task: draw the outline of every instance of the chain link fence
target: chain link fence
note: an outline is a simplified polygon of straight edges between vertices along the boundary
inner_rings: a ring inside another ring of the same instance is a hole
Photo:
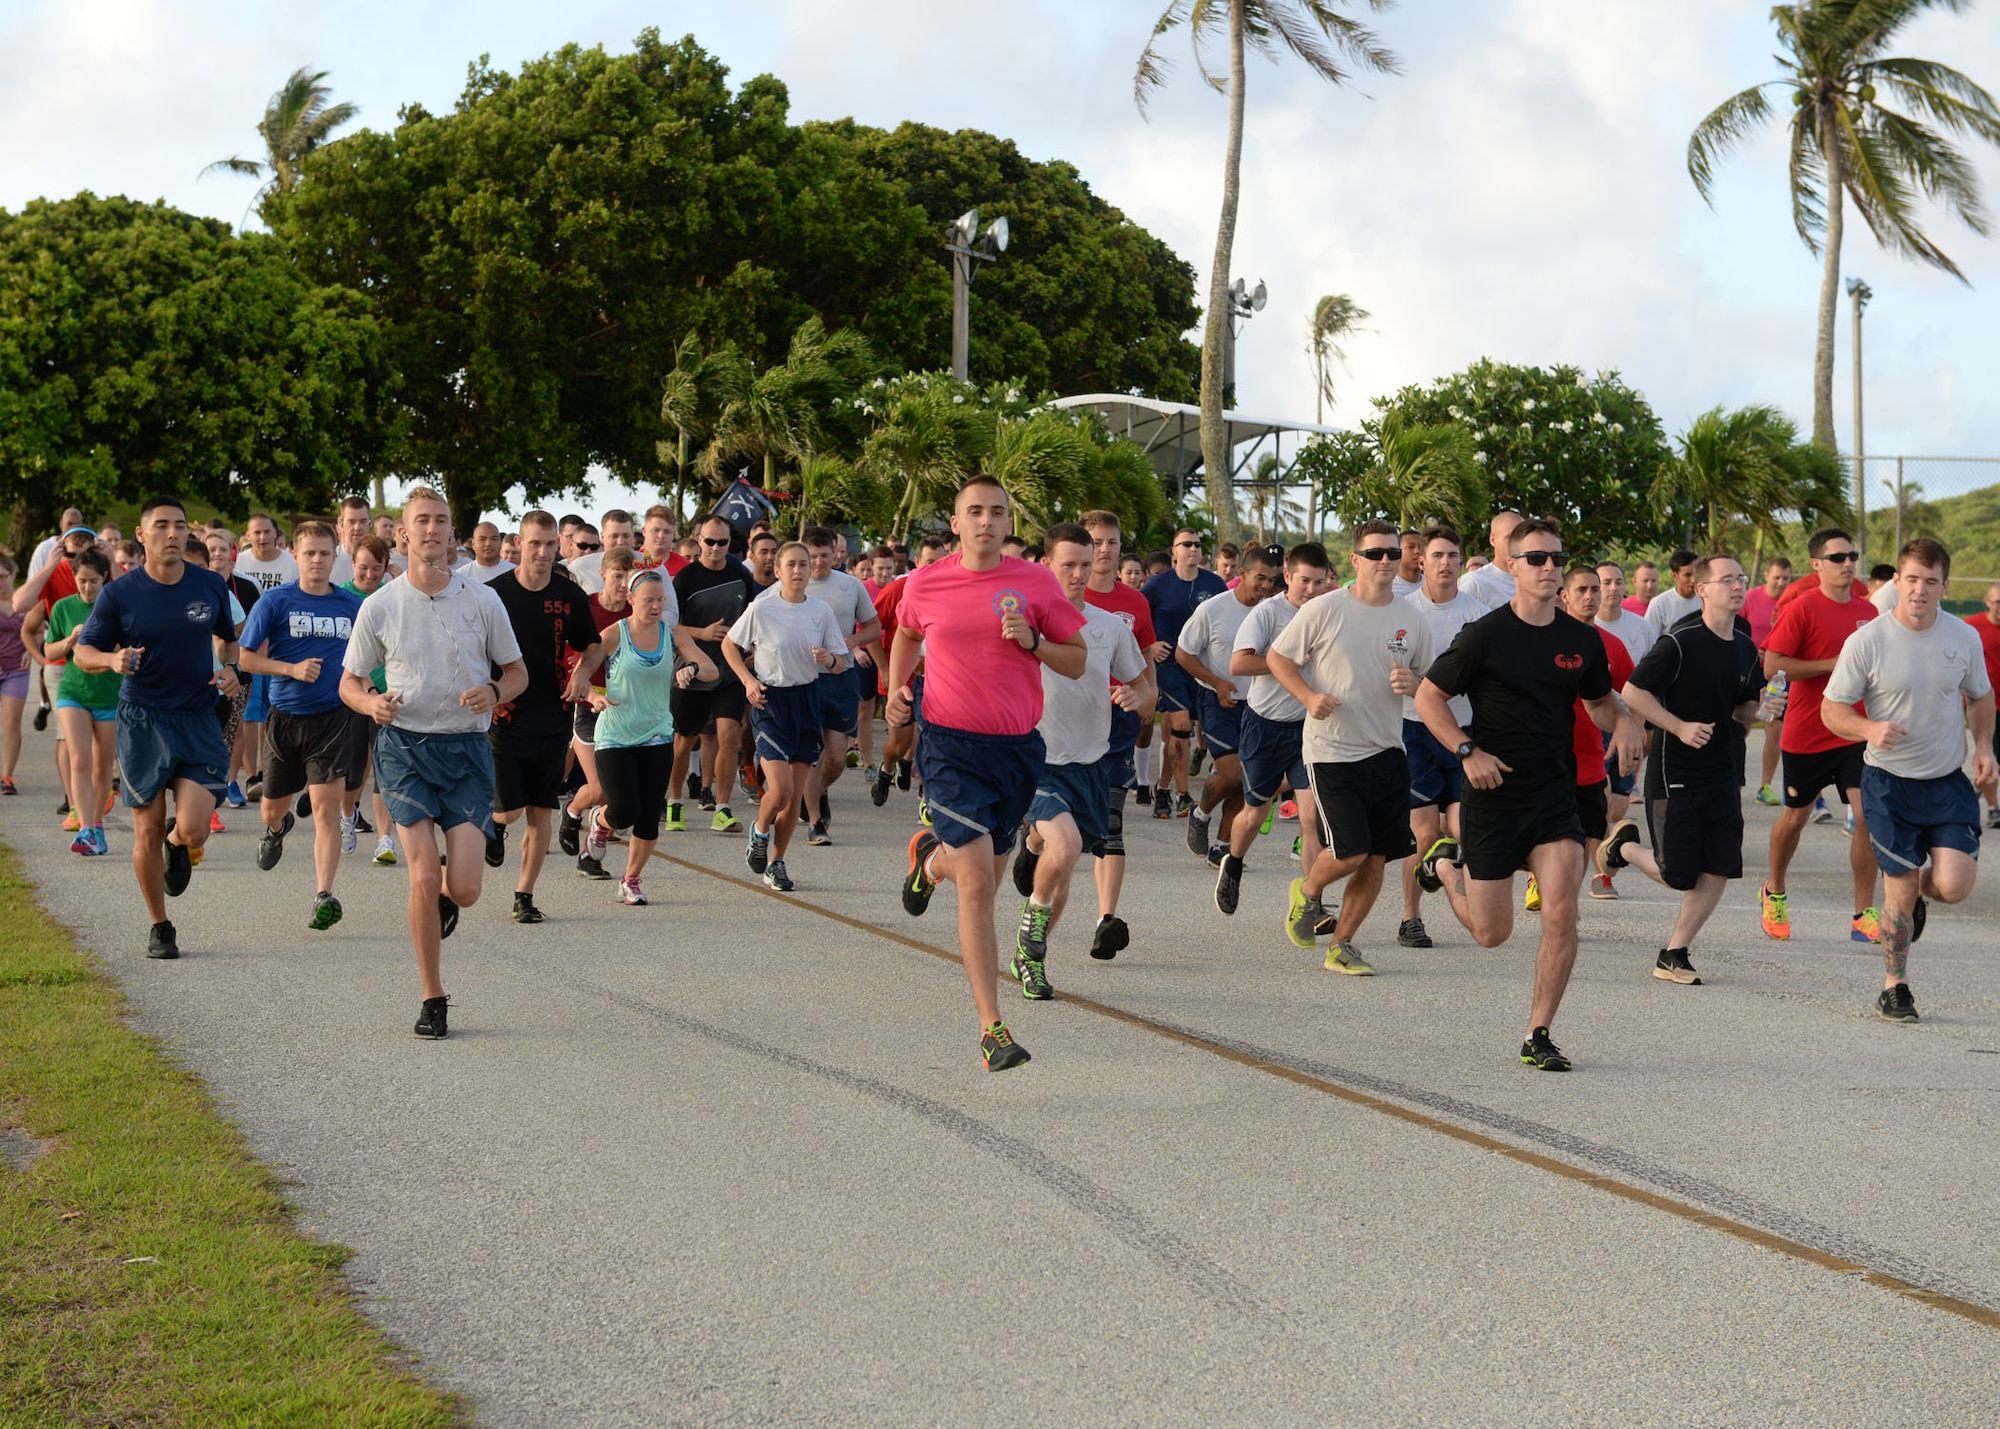
[[[1862,524],[1867,565],[1890,564],[1903,542],[1925,536],[1939,540],[1952,552],[1953,574],[1948,598],[1953,608],[1979,608],[1986,589],[2000,581],[2000,457],[1868,455],[1863,458],[1865,519]]]

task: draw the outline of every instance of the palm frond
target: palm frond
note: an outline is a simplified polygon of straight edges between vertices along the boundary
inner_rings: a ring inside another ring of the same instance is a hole
[[[1147,111],[1151,90],[1163,86],[1173,66],[1158,50],[1160,40],[1188,20],[1188,0],[1172,0],[1156,21],[1146,44],[1142,50],[1135,72],[1133,94],[1135,105],[1143,116]]]
[[[256,178],[263,177],[265,167],[257,162],[233,156],[210,164],[202,168],[200,176],[219,171]]]
[[[1796,231],[1811,253],[1820,253],[1820,238],[1825,230],[1825,162],[1816,130],[1813,106],[1800,107],[1788,129],[1789,200]]]
[[[1852,113],[1843,109],[1835,115],[1846,173],[1846,189],[1877,242],[1893,253],[1919,260],[1966,280],[1956,264],[1917,226],[1913,190],[1892,146],[1878,126],[1854,124]]]
[[[1399,57],[1382,45],[1372,31],[1337,10],[1326,0],[1263,0],[1252,8],[1292,53],[1330,83],[1346,84],[1351,74],[1341,66],[1342,57],[1359,69],[1386,74],[1400,73],[1402,66]]]
[[[1902,105],[1921,114],[1951,133],[1969,134],[2000,145],[2000,106],[1989,92],[1955,69],[1927,60],[1893,57],[1875,61],[1863,68],[1863,76],[1887,89]]]
[[[1870,110],[1868,126],[1883,148],[1889,164],[1913,181],[1916,187],[1929,198],[1946,206],[1966,225],[1983,236],[1989,232],[1976,170],[1966,157],[1927,126],[1878,107]]]
[[[1690,176],[1701,196],[1712,205],[1713,170],[1716,162],[1771,119],[1772,109],[1764,91],[1770,83],[1746,89],[1717,106],[1695,127],[1688,144],[1686,161]]]

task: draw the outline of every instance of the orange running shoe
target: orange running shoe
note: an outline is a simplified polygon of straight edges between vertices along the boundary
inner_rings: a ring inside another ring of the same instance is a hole
[[[1770,892],[1767,883],[1760,887],[1761,921],[1762,929],[1770,938],[1787,941],[1791,935],[1787,907],[1787,894]]]

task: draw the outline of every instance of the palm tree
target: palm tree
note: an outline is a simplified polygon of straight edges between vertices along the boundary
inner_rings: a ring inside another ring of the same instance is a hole
[[[847,328],[829,334],[820,319],[812,316],[794,332],[785,361],[758,374],[717,412],[704,462],[711,481],[717,481],[727,461],[744,455],[762,459],[764,488],[777,487],[779,462],[799,464],[822,447],[822,415],[854,392],[873,365],[872,351],[862,335]]]
[[[1840,517],[1841,479],[1838,464],[1822,447],[1800,441],[1796,423],[1771,406],[1755,405],[1728,412],[1718,406],[1696,417],[1676,441],[1677,453],[1655,480],[1649,496],[1656,512],[1664,518],[1689,509],[1701,523],[1705,551],[1720,550],[1732,522],[1747,526],[1755,533],[1759,556],[1765,543],[1782,541],[1785,514],[1797,513],[1809,530],[1823,516]]]
[[[1331,368],[1335,362],[1345,367],[1344,339],[1361,330],[1360,325],[1371,317],[1370,313],[1359,308],[1348,294],[1333,294],[1321,298],[1316,305],[1311,320],[1308,354],[1314,362],[1316,381],[1316,423],[1324,423],[1324,407],[1335,402]]]
[[[1489,511],[1487,485],[1471,434],[1460,423],[1411,424],[1394,410],[1365,425],[1363,434],[1343,434],[1306,445],[1299,463],[1313,473],[1316,487],[1325,479],[1325,506],[1349,529],[1367,519],[1390,518],[1403,530],[1438,521],[1467,531],[1483,525]]]
[[[883,403],[876,424],[864,443],[861,464],[882,479],[901,485],[890,528],[903,538],[916,518],[948,504],[963,478],[978,470],[993,441],[995,429],[989,412],[953,399],[963,395],[941,384],[915,381],[897,385]]]
[[[1164,84],[1169,66],[1157,48],[1164,36],[1184,25],[1190,33],[1198,69],[1205,81],[1228,98],[1229,112],[1220,212],[1205,315],[1200,386],[1201,442],[1206,485],[1220,540],[1237,541],[1239,533],[1230,480],[1232,471],[1222,417],[1224,324],[1231,321],[1228,292],[1239,195],[1246,77],[1244,55],[1246,42],[1274,61],[1287,49],[1330,83],[1344,86],[1356,69],[1393,74],[1401,68],[1396,56],[1378,43],[1375,34],[1342,12],[1345,0],[1171,0],[1156,22],[1138,61],[1134,81],[1134,99],[1143,114],[1151,90]],[[1202,45],[1219,34],[1228,40],[1227,79],[1210,71]],[[1386,10],[1394,0],[1365,0],[1372,11]]]
[[[662,444],[661,465],[671,460],[675,469],[675,510],[680,509],[688,477],[692,442],[708,442],[727,407],[747,394],[753,376],[748,363],[732,344],[705,354],[695,333],[688,333],[677,347],[674,367],[662,381],[661,420],[676,433],[676,442],[671,449]]]
[[[265,114],[257,127],[266,151],[263,163],[234,156],[206,166],[202,174],[220,170],[265,180],[252,201],[253,206],[269,192],[289,193],[297,182],[303,157],[328,140],[334,130],[350,121],[360,112],[353,103],[328,104],[332,89],[321,82],[327,77],[327,71],[311,72],[301,66],[267,102]]]
[[[1698,191],[1712,204],[1713,164],[1774,115],[1766,90],[1790,91],[1793,109],[1789,130],[1789,188],[1795,228],[1810,251],[1824,255],[1814,372],[1813,442],[1837,451],[1832,415],[1832,370],[1845,201],[1850,200],[1881,246],[1964,278],[1957,266],[1917,225],[1919,198],[1940,202],[1977,234],[1989,232],[1974,166],[1940,131],[2000,143],[2000,111],[1991,95],[1960,72],[1936,62],[1885,55],[1897,30],[1924,10],[1961,11],[1971,0],[1802,0],[1772,10],[1781,46],[1782,77],[1750,88],[1721,103],[1696,128],[1687,147],[1687,166]],[[1879,101],[1884,92],[1909,112],[1897,112]]]

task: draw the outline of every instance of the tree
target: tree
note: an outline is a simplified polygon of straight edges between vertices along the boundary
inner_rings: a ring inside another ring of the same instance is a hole
[[[1850,201],[1883,248],[1964,278],[1956,264],[1919,227],[1916,209],[1921,198],[1941,203],[1977,234],[1989,232],[1974,165],[1939,130],[2000,144],[2000,111],[1991,95],[1957,70],[1932,61],[1885,55],[1899,28],[1927,9],[1963,10],[1970,0],[1803,0],[1771,10],[1782,51],[1777,58],[1784,77],[1751,87],[1723,102],[1701,121],[1690,138],[1686,164],[1699,193],[1711,203],[1714,163],[1774,116],[1766,90],[1789,91],[1794,109],[1789,129],[1789,191],[1795,229],[1809,250],[1823,258],[1813,385],[1813,441],[1829,451],[1837,450],[1832,413],[1832,378],[1845,202]],[[1909,112],[1900,112],[1880,102],[1884,91]]]
[[[1670,529],[1681,515],[1691,528],[1699,522],[1705,551],[1724,550],[1732,525],[1750,528],[1759,549],[1782,541],[1786,513],[1795,514],[1810,525],[1843,519],[1839,464],[1822,448],[1800,441],[1795,422],[1771,406],[1755,405],[1727,412],[1719,406],[1696,417],[1677,440],[1678,455],[1661,466],[1650,495],[1655,510]]]
[[[1314,510],[1329,509],[1348,530],[1368,519],[1391,519],[1402,531],[1442,522],[1466,531],[1482,525],[1489,509],[1486,478],[1470,433],[1456,420],[1435,424],[1414,423],[1394,408],[1363,424],[1363,432],[1316,439],[1303,448],[1293,476],[1309,478],[1316,492]]]
[[[1163,84],[1169,67],[1157,47],[1176,28],[1188,27],[1200,73],[1211,87],[1227,95],[1229,111],[1220,215],[1209,279],[1209,299],[1205,316],[1200,381],[1201,439],[1206,486],[1221,538],[1234,542],[1239,534],[1230,481],[1231,468],[1223,420],[1223,325],[1232,320],[1228,294],[1239,197],[1246,73],[1243,59],[1246,41],[1274,61],[1287,49],[1332,85],[1345,85],[1353,74],[1341,57],[1357,68],[1380,73],[1396,73],[1401,65],[1393,53],[1379,45],[1373,33],[1341,11],[1339,0],[1172,0],[1158,18],[1136,68],[1133,94],[1142,114],[1151,90]],[[1220,32],[1227,37],[1228,71],[1226,80],[1208,69],[1202,45]],[[1371,10],[1385,10],[1394,0],[1367,0]]]
[[[685,493],[694,445],[707,443],[727,407],[747,394],[752,378],[750,366],[732,344],[704,353],[697,334],[689,333],[676,349],[674,366],[662,383],[661,419],[676,435],[671,458],[675,470],[674,505],[679,510]],[[662,465],[669,459],[663,450]]]
[[[269,191],[288,193],[298,181],[302,159],[329,139],[333,131],[353,119],[360,111],[352,103],[328,104],[332,88],[322,83],[328,71],[310,72],[301,66],[267,102],[266,111],[257,128],[264,145],[265,159],[261,162],[233,156],[207,166],[202,174],[221,171],[265,179],[252,201],[252,207]]]
[[[1315,306],[1311,321],[1308,352],[1314,363],[1316,384],[1316,422],[1325,423],[1324,409],[1335,402],[1331,367],[1336,363],[1345,367],[1344,340],[1358,331],[1372,315],[1359,307],[1347,294],[1333,294],[1321,298]]]
[[[707,455],[710,479],[720,487],[724,461],[747,456],[762,460],[764,489],[779,490],[781,462],[796,470],[815,454],[859,447],[859,433],[839,419],[844,402],[873,374],[874,358],[865,338],[848,329],[829,334],[818,318],[809,318],[794,335],[785,361],[753,376],[741,394],[724,404],[716,416]]]

